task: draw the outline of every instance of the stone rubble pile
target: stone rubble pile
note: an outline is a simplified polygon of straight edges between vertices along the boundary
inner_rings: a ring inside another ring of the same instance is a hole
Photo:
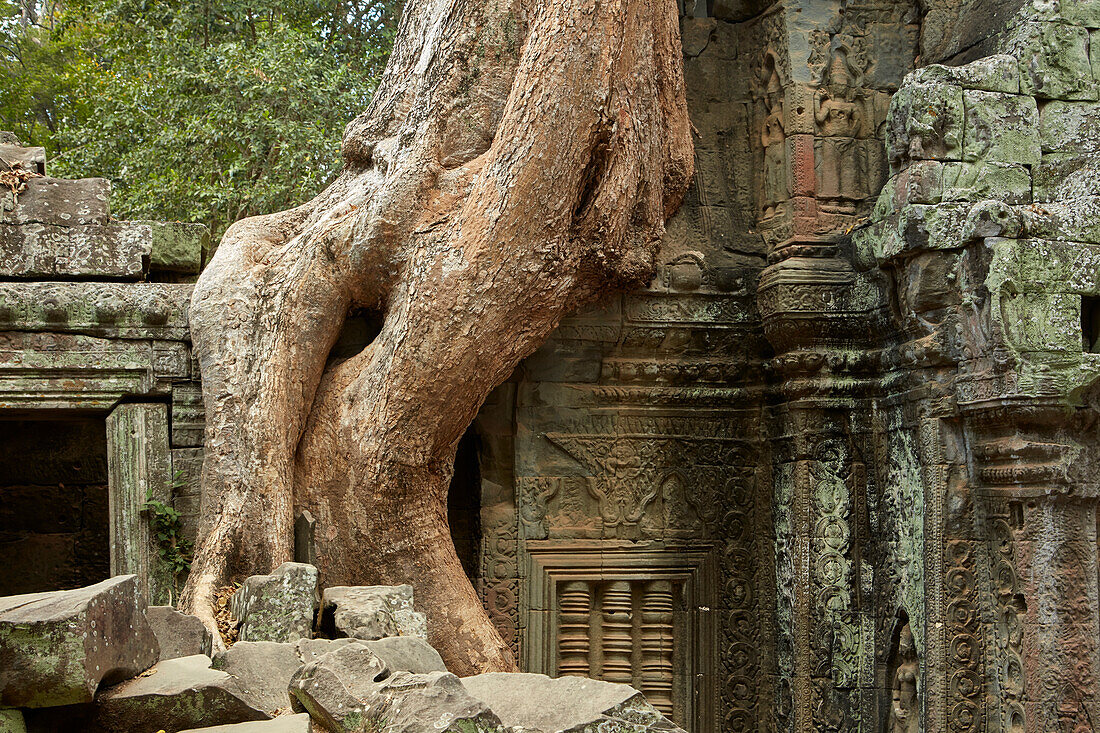
[[[171,733],[198,731],[222,733],[578,733],[593,731],[608,733],[683,732],[629,686],[577,677],[554,679],[538,674],[494,673],[460,679],[448,671],[438,652],[427,643],[424,616],[414,611],[411,586],[319,588],[317,569],[310,565],[286,562],[271,574],[247,579],[230,602],[243,640],[223,649],[197,619],[167,607],[146,607],[135,575],[121,576],[81,589],[0,598],[0,733],[39,733],[80,730],[95,733]]]

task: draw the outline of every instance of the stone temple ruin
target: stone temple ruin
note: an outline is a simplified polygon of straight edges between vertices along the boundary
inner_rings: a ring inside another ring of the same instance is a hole
[[[695,183],[663,242],[659,274],[649,286],[572,317],[489,398],[460,448],[450,504],[454,541],[491,617],[528,673],[586,676],[634,685],[656,709],[693,733],[749,731],[1033,732],[1100,730],[1100,627],[1097,478],[1100,470],[1100,3],[1096,0],[690,0],[682,7],[685,71],[696,144]],[[152,603],[168,604],[173,594],[140,509],[148,493],[174,504],[194,532],[203,423],[198,370],[189,351],[186,304],[207,246],[201,227],[110,220],[105,182],[33,178],[19,196],[1,193],[0,260],[0,595],[84,586],[121,573],[134,573]],[[0,158],[45,174],[42,152],[6,140]],[[310,517],[302,516],[297,561],[310,559]]]

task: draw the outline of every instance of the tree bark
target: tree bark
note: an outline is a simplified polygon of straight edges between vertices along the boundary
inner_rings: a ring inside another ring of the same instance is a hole
[[[323,194],[298,209],[242,221],[231,227],[196,288],[192,303],[192,336],[200,361],[207,421],[200,542],[182,604],[212,625],[212,593],[229,580],[268,570],[291,557],[293,510],[307,507],[318,519],[318,560],[325,584],[411,583],[429,622],[431,639],[452,671],[461,674],[514,669],[512,654],[491,625],[455,553],[447,522],[446,499],[457,443],[488,394],[572,311],[606,293],[648,281],[665,221],[678,207],[692,173],[692,145],[684,95],[677,6],[674,0],[409,0],[386,72],[367,111],[348,126],[343,140],[344,172]],[[381,333],[361,353],[341,361],[327,359],[350,308],[374,310],[382,319]]]

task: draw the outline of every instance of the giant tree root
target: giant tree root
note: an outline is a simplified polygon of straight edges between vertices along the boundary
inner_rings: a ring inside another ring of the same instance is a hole
[[[458,674],[515,668],[511,653],[489,621],[457,559],[446,522],[446,494],[458,441],[489,392],[547,337],[563,316],[608,291],[648,280],[665,221],[678,207],[692,172],[692,148],[684,96],[677,6],[674,0],[410,0],[387,70],[369,109],[347,127],[343,144],[345,170],[323,194],[298,209],[239,222],[230,229],[196,287],[192,303],[192,336],[200,361],[207,421],[200,544],[181,604],[213,625],[212,595],[225,581],[269,570],[291,556],[293,507],[309,508],[319,520],[319,564],[326,584],[411,583],[445,663]],[[381,333],[361,354],[330,364],[328,356],[350,309],[371,309],[382,316]]]

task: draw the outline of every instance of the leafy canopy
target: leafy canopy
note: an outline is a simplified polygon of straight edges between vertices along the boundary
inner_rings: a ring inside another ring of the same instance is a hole
[[[0,128],[14,131],[25,144],[46,146],[51,175],[70,178],[96,176],[110,178],[114,186],[113,211],[120,218],[152,218],[204,222],[219,236],[230,223],[242,217],[287,208],[310,198],[340,169],[339,143],[344,125],[367,106],[387,59],[403,0],[233,0],[186,2],[178,0],[0,0]]]

